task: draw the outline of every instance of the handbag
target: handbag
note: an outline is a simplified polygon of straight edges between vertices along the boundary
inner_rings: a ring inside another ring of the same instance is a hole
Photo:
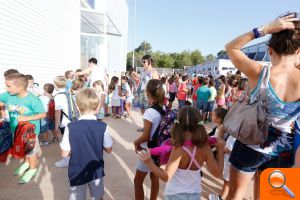
[[[253,103],[246,103],[242,100],[245,98],[241,96],[225,117],[223,125],[225,132],[231,135],[244,144],[255,145],[262,145],[266,142],[268,135],[268,130],[269,124],[268,122],[266,106],[267,106],[266,92],[269,80],[270,74],[270,67],[266,66],[263,69],[262,80],[259,86],[258,95]]]

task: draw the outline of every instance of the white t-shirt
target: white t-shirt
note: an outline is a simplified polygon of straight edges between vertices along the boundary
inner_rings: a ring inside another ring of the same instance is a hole
[[[91,73],[90,79],[91,79],[90,85],[91,84],[92,86],[94,82],[100,80],[101,80],[104,86],[104,90],[108,89],[107,88],[106,75],[105,69],[104,67],[100,67],[96,65],[97,66],[93,66]]]
[[[232,151],[236,138],[235,138],[230,135],[229,135],[228,139],[227,139],[225,147]],[[229,161],[230,154],[226,153],[224,155],[224,159],[225,161]]]
[[[59,94],[60,92],[64,92],[65,94],[66,90],[64,89],[59,89],[54,97],[55,105],[55,110],[61,110],[67,115],[69,114],[69,110],[67,96],[64,94]],[[61,124],[60,125],[61,128],[66,127],[69,122],[70,124],[70,120],[64,115],[63,115]]]
[[[150,121],[152,124],[152,125],[150,133],[150,140],[152,140],[152,138],[155,132],[161,121],[162,117],[160,113],[154,109],[152,108],[148,108],[145,112],[143,116],[143,119]],[[148,149],[147,142],[145,142],[141,144],[141,147],[146,149],[147,147]]]
[[[60,144],[61,149],[65,151],[71,151],[71,148],[69,140],[69,131],[67,126],[65,129],[65,131],[62,140]],[[103,146],[104,148],[108,148],[112,147],[113,142],[111,136],[110,137],[107,127],[104,134],[103,142]],[[96,120],[96,116],[90,115],[83,115],[77,120]]]
[[[42,102],[43,105],[46,113],[48,112],[48,106],[50,99],[48,96],[44,95],[43,95],[39,97]]]

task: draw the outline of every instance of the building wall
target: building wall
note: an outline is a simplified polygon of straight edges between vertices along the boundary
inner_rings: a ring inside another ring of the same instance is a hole
[[[109,47],[108,51],[109,55],[109,71],[113,73],[114,72],[119,72],[126,71],[127,48],[128,38],[128,12],[129,12],[127,0],[106,0],[108,14],[120,32],[122,36],[121,37],[115,36],[109,36],[108,39]]]
[[[58,75],[62,75],[68,69],[74,69],[79,68],[80,64],[80,4],[79,0],[35,0],[33,1],[16,0],[12,1],[1,1],[0,8],[0,86],[0,90],[3,89],[3,72],[10,68],[14,68],[25,74],[30,74],[34,76],[35,80],[39,83],[52,82],[53,78]]]

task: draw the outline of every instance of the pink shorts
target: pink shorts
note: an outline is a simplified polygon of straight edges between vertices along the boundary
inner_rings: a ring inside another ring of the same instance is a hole
[[[222,106],[225,104],[225,98],[220,98],[216,100],[216,104]]]

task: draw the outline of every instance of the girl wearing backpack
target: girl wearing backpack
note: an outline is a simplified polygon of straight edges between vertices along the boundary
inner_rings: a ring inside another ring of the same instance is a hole
[[[215,159],[208,141],[208,136],[204,127],[200,112],[195,107],[183,107],[179,112],[178,117],[171,131],[172,137],[171,141],[173,146],[170,157],[165,170],[155,165],[151,158],[149,150],[144,150],[140,152],[138,156],[154,174],[167,183],[164,194],[166,200],[179,199],[184,199],[199,200],[201,196],[201,180],[200,171],[204,163],[206,163],[208,169],[215,177],[221,177],[223,168],[224,150],[225,143],[224,140],[218,138],[215,145],[217,149],[217,160]],[[192,145],[184,145],[186,141],[191,141]]]
[[[140,152],[142,150],[147,148],[161,122],[162,118],[162,114],[158,110],[157,108],[163,109],[163,102],[165,93],[161,81],[157,79],[152,79],[147,82],[146,88],[146,94],[148,102],[151,107],[147,109],[143,115],[144,126],[143,127],[143,134],[137,139],[136,139],[134,143],[136,152]],[[150,172],[151,184],[151,193],[150,200],[156,200],[158,195],[159,189],[159,181],[158,177],[154,175],[148,167],[142,161],[138,160],[137,163],[137,167],[135,176],[134,180],[135,192],[135,200],[144,200],[143,182],[148,172]],[[156,107],[156,109],[153,108]]]

